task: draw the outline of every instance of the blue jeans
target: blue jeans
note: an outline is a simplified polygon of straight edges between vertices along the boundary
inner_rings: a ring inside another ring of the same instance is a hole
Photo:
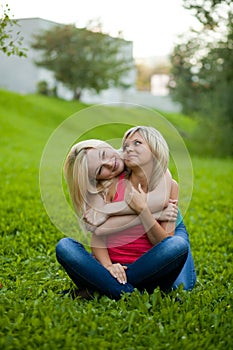
[[[174,236],[165,238],[163,241],[153,247],[134,262],[128,265],[128,269],[126,270],[127,280],[127,284],[121,284],[110,274],[108,270],[104,267],[88,252],[87,252],[82,244],[70,238],[64,238],[59,241],[56,248],[57,261],[63,266],[67,273],[76,285],[80,288],[89,288],[109,297],[118,300],[123,292],[130,293],[136,288],[142,291],[145,289],[151,292],[158,286],[165,292],[171,289],[173,284],[180,272],[188,256],[188,244],[183,238]]]
[[[172,289],[177,289],[182,283],[185,290],[192,290],[196,282],[196,274],[194,265],[194,261],[192,255],[190,246],[189,237],[185,226],[183,222],[183,220],[176,228],[174,235],[177,236],[182,237],[188,244],[188,256],[186,261],[179,275],[173,284]]]

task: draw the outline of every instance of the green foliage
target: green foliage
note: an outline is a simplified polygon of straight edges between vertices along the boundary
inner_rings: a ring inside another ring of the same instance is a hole
[[[207,0],[209,1],[201,0],[183,0],[183,5],[185,9],[191,10],[196,17],[203,25],[205,29],[209,29],[213,30],[217,27],[221,27],[222,23],[226,21],[226,14],[232,10],[232,0]]]
[[[8,56],[15,55],[21,57],[26,57],[26,50],[25,48],[21,48],[23,40],[23,36],[20,36],[20,31],[18,31],[14,36],[12,28],[18,26],[17,21],[10,18],[10,10],[8,5],[5,5],[4,9],[3,6],[4,5],[0,5],[3,11],[3,15],[0,19],[0,50]]]
[[[170,90],[174,99],[182,104],[184,112],[190,115],[197,116],[201,119],[200,127],[196,135],[200,144],[205,142],[206,130],[209,130],[209,136],[207,141],[209,154],[214,155],[232,155],[233,145],[232,141],[233,115],[232,99],[233,91],[233,19],[232,5],[230,1],[213,1],[203,2],[202,6],[199,1],[194,0],[192,1],[183,1],[186,8],[193,10],[196,16],[203,25],[199,31],[193,31],[186,37],[182,37],[180,42],[175,48],[171,57],[172,65],[170,85]]]
[[[124,81],[125,74],[132,68],[133,63],[124,52],[127,42],[119,38],[113,38],[100,32],[94,32],[85,28],[79,29],[72,25],[61,26],[54,26],[51,30],[46,31],[40,35],[35,36],[35,40],[32,46],[35,49],[42,50],[42,58],[36,61],[37,65],[44,67],[54,72],[55,78],[74,92],[74,97],[79,99],[84,88],[95,90],[97,93],[112,86],[120,86],[129,87]]]
[[[48,96],[49,95],[49,91],[48,84],[46,81],[39,81],[37,84],[37,93]]]
[[[192,292],[185,292],[180,289],[164,297],[157,288],[152,295],[135,293],[131,296],[125,295],[117,302],[104,297],[87,301],[79,299],[73,300],[67,295],[63,297],[57,293],[72,286],[70,279],[56,261],[54,248],[57,242],[63,236],[51,223],[41,203],[38,181],[38,171],[41,154],[49,136],[60,123],[76,111],[86,107],[76,102],[69,102],[43,96],[23,96],[1,91],[0,98],[1,181],[0,186],[1,196],[0,207],[1,259],[0,266],[1,284],[0,297],[1,316],[0,347],[5,350],[58,349],[68,350],[125,349],[130,350],[159,349],[178,350],[183,349],[224,350],[233,348],[232,332],[233,322],[233,272],[232,263],[233,253],[232,227],[232,190],[231,178],[233,165],[231,159],[213,159],[192,157],[195,179],[193,197],[187,214],[184,218],[189,234],[198,277],[197,284]],[[171,120],[175,126],[188,134],[192,128],[192,124],[187,117],[172,115]],[[106,130],[98,129],[96,137],[108,137],[116,132],[115,128]],[[124,109],[112,109],[115,116],[124,114]],[[132,123],[134,123],[134,112],[127,108],[127,113],[132,113]],[[85,125],[85,120],[80,119],[80,124]],[[178,303],[177,297],[183,301]]]
[[[51,89],[49,86],[48,82],[44,80],[37,82],[37,93],[40,94],[48,96],[57,96],[57,89],[55,85],[55,87]]]

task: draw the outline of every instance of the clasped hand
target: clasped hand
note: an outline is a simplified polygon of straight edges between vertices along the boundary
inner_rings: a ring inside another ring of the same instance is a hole
[[[138,190],[137,190],[129,183],[128,183],[126,188],[125,195],[125,201],[129,206],[132,210],[133,210],[138,214],[140,214],[147,206],[147,195],[143,190],[140,184],[138,186]]]
[[[159,220],[162,221],[169,221],[173,222],[176,221],[178,213],[178,209],[177,202],[179,201],[170,199],[167,207],[163,209],[160,213]]]
[[[125,200],[126,202],[132,210],[134,210],[137,215],[139,215],[144,209],[148,207],[147,200],[147,195],[143,190],[140,184],[138,186],[138,190],[137,190],[129,183],[128,182],[127,187],[125,193]],[[178,202],[179,201],[170,199],[167,207],[162,210],[159,214],[158,218],[158,213],[154,213],[155,219],[162,221],[169,221],[173,222],[176,221],[178,213]]]

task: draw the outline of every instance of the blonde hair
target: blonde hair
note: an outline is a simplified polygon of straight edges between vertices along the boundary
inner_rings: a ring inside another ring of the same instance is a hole
[[[128,130],[125,134],[122,141],[122,146],[126,140],[129,136],[134,134],[135,132],[139,132],[144,139],[147,143],[154,157],[153,158],[154,165],[152,174],[149,180],[148,189],[150,191],[154,189],[157,185],[161,177],[166,171],[168,167],[169,155],[169,149],[167,143],[160,132],[156,129],[152,127],[142,126],[137,126]]]
[[[88,204],[88,194],[101,193],[107,189],[111,185],[112,181],[110,180],[99,181],[89,176],[87,158],[86,156],[89,149],[104,147],[112,148],[109,144],[103,141],[94,139],[82,141],[73,146],[69,152],[66,158],[64,165],[64,174],[68,187],[70,196],[75,210],[80,219],[82,218],[87,208]]]

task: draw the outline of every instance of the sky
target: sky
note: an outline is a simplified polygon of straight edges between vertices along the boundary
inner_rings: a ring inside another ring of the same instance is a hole
[[[38,17],[60,23],[69,24],[76,24],[77,27],[85,27],[90,20],[100,20],[102,24],[104,32],[116,37],[119,31],[121,31],[124,39],[133,41],[133,57],[138,58],[169,55],[172,51],[177,35],[187,31],[189,27],[197,25],[197,21],[190,13],[182,7],[182,0],[145,0],[141,1],[129,0],[74,0],[56,1],[42,0],[38,1],[26,0],[1,0],[1,4],[9,4],[10,12],[14,19],[34,17]]]

